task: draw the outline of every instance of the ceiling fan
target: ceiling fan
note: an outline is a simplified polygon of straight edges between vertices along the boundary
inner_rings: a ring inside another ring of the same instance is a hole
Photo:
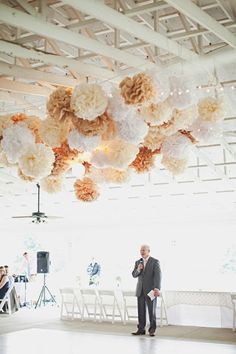
[[[40,211],[40,184],[38,183],[36,184],[37,188],[37,206],[38,210],[36,212],[32,212],[32,214],[31,215],[23,216],[14,216],[11,218],[32,218],[32,223],[42,223],[46,222],[47,219],[58,219],[63,217],[57,216],[48,216],[43,212]]]

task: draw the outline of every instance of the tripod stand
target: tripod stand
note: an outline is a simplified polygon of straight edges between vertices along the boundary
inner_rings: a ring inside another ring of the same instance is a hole
[[[44,305],[44,307],[46,302],[51,301],[51,302],[56,304],[56,301],[54,297],[51,293],[46,284],[46,275],[44,272],[44,277],[43,286],[42,288],[39,296],[35,306],[35,310],[38,306],[41,306],[42,301]],[[50,299],[46,299],[46,292],[48,292]]]

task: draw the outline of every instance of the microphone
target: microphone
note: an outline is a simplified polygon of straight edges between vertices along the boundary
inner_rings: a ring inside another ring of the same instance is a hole
[[[139,264],[143,264],[143,258],[140,258],[139,263]]]

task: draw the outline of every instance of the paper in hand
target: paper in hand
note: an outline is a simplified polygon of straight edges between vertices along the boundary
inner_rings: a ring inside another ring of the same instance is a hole
[[[150,297],[151,301],[153,301],[155,299],[154,292],[152,289],[147,295]]]

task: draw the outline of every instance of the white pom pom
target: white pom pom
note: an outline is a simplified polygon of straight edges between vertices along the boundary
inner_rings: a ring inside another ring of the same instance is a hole
[[[114,121],[119,122],[127,119],[127,117],[132,116],[135,114],[136,110],[134,106],[125,104],[124,98],[120,95],[120,91],[114,89],[112,92],[112,97],[109,98],[108,108],[107,109],[108,115],[110,115]]]
[[[166,138],[162,145],[161,152],[164,155],[169,156],[175,159],[181,159],[185,158],[188,154],[191,147],[191,142],[187,137],[180,133],[176,133],[176,134]]]
[[[25,123],[20,123],[13,125],[3,130],[3,138],[1,142],[2,148],[6,155],[7,159],[10,163],[17,163],[21,155],[27,150],[28,146],[34,144],[35,142],[35,138],[33,134],[30,129],[28,129]]]
[[[166,73],[159,71],[156,70],[156,69],[146,70],[147,75],[149,75],[152,79],[154,83],[155,89],[156,87],[157,94],[153,102],[155,101],[157,103],[164,101],[169,95],[170,93],[170,86],[168,77]]]
[[[100,136],[85,136],[81,134],[76,130],[74,129],[69,133],[68,140],[69,146],[73,149],[75,149],[89,152],[93,150],[99,145],[100,141]]]
[[[119,136],[124,140],[131,143],[138,144],[143,141],[148,132],[148,125],[142,120],[140,116],[136,115],[131,116],[125,118],[127,119],[120,122],[117,122],[117,131]]]

